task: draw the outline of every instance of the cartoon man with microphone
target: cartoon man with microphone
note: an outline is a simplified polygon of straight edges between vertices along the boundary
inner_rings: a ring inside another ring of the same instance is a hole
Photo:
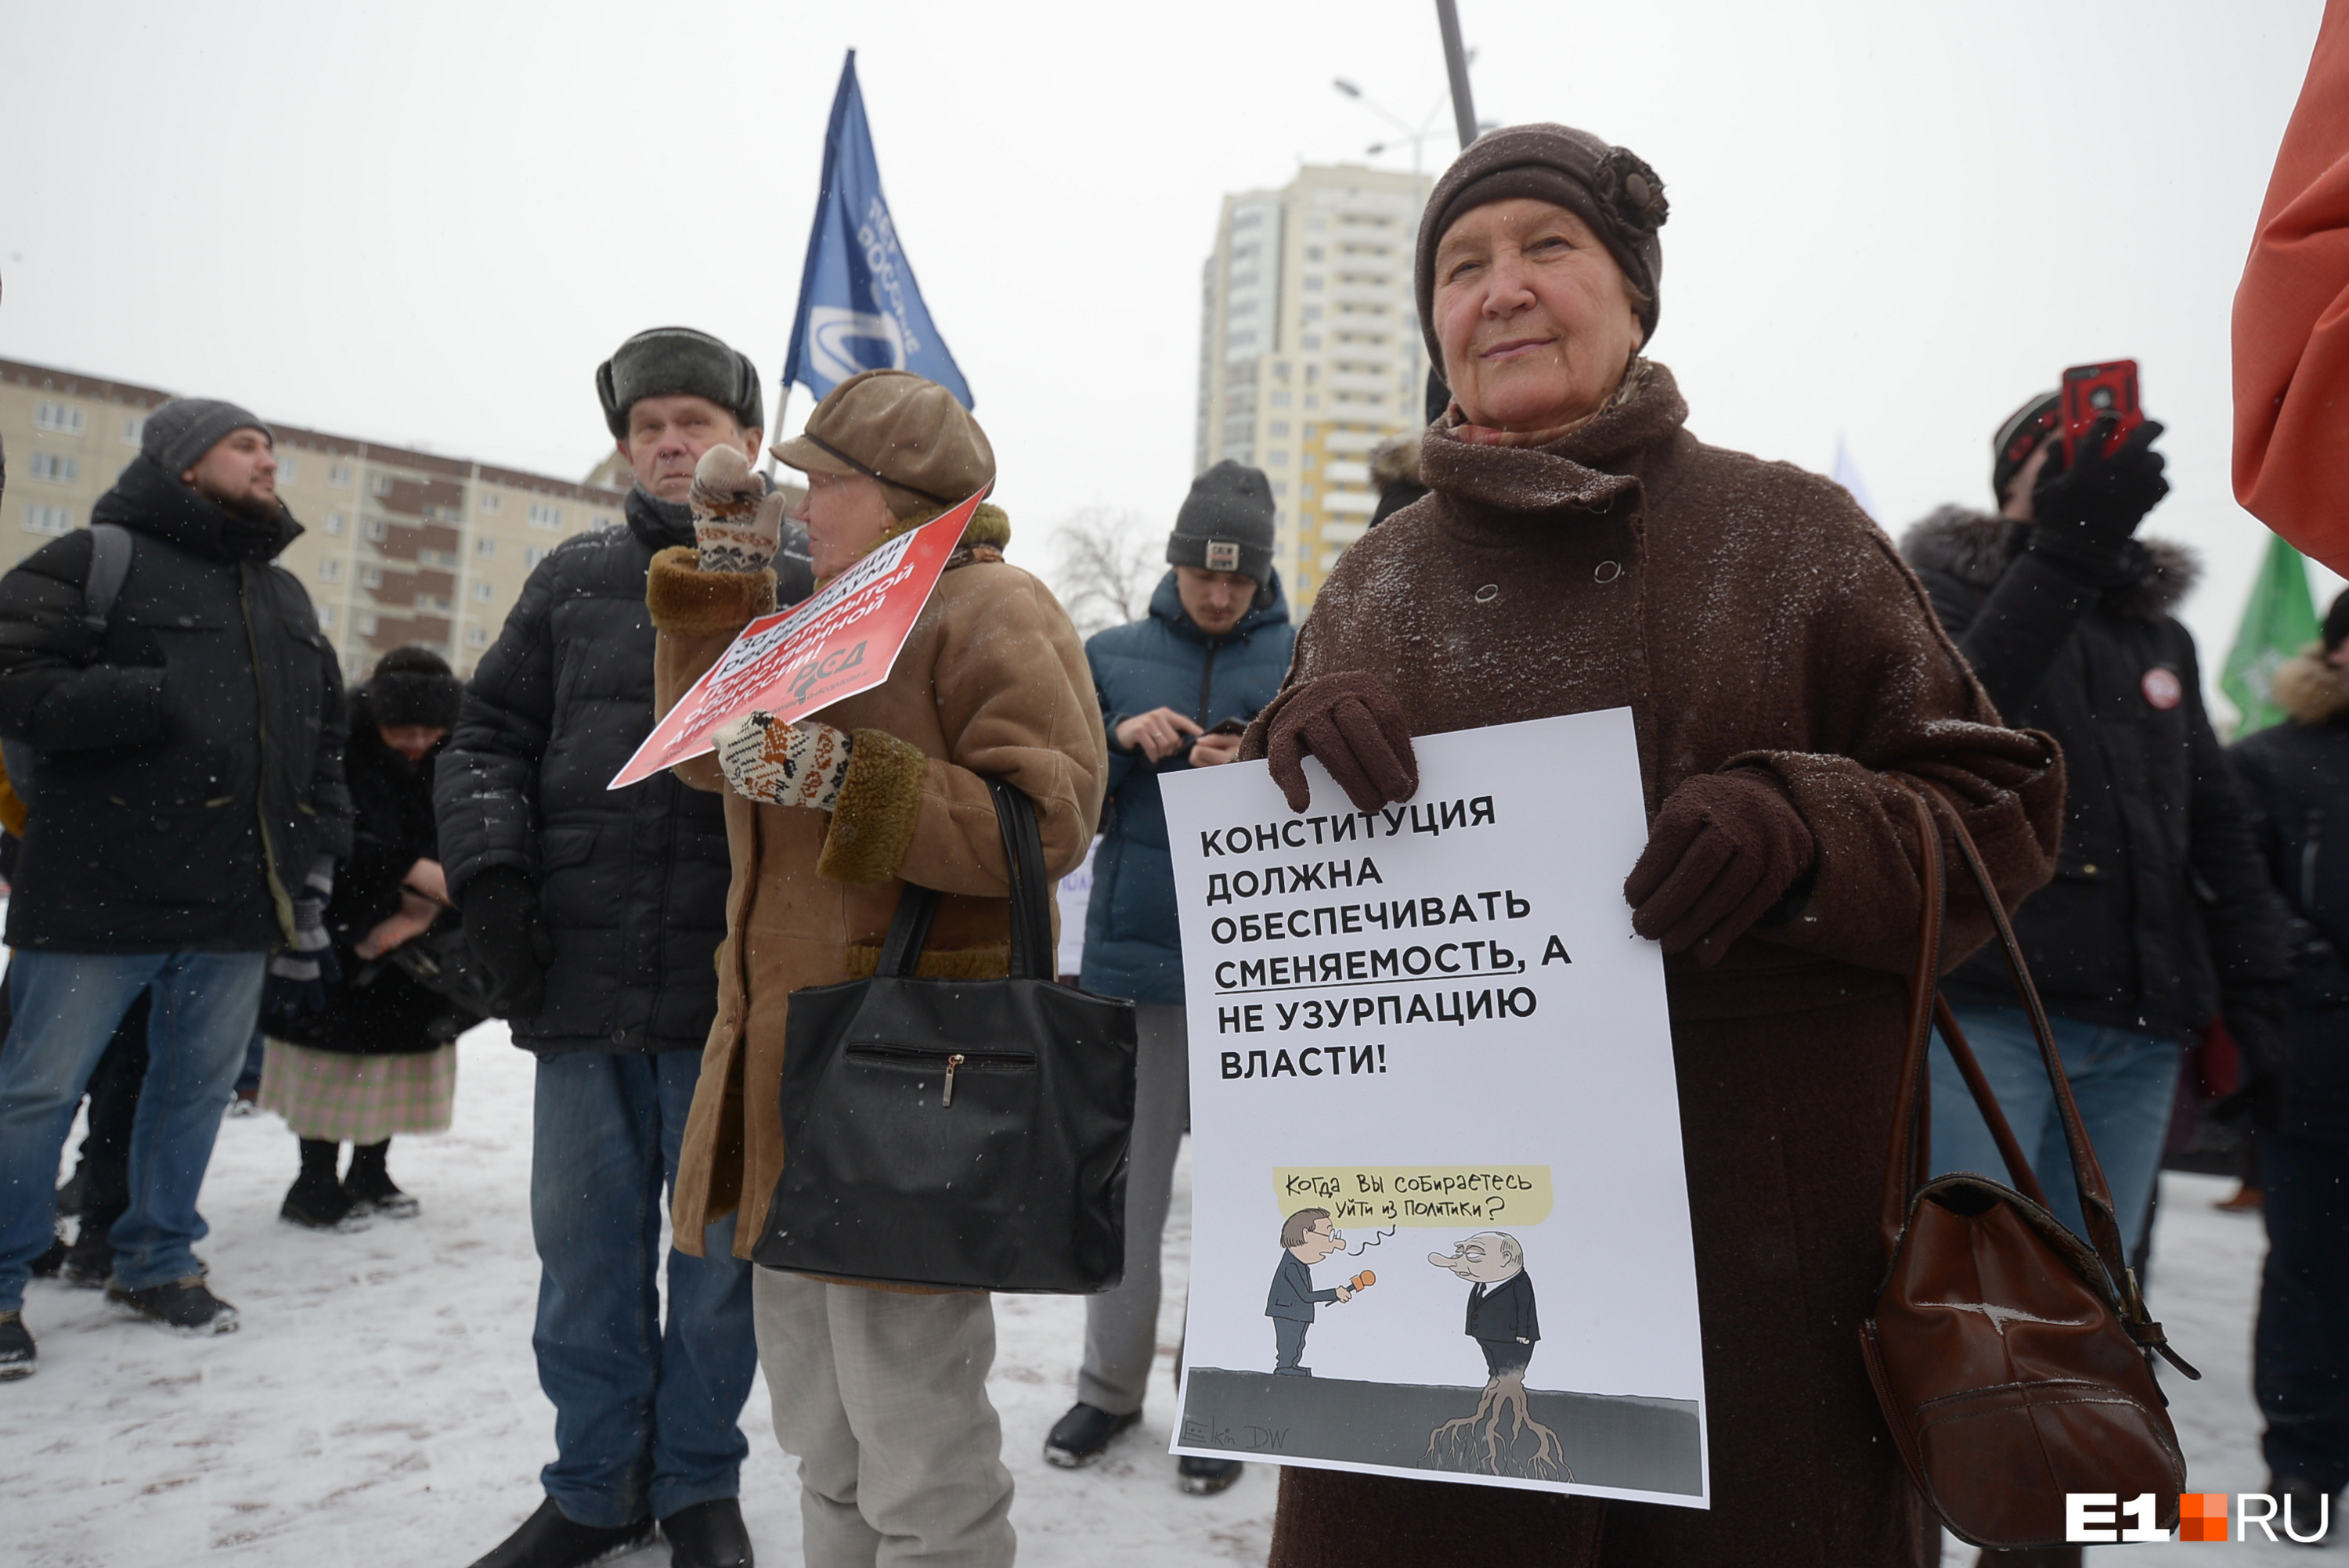
[[[1266,1315],[1273,1319],[1277,1336],[1277,1375],[1310,1377],[1310,1369],[1300,1365],[1307,1330],[1315,1320],[1317,1304],[1343,1303],[1376,1281],[1368,1271],[1340,1285],[1316,1290],[1311,1283],[1310,1266],[1343,1249],[1343,1235],[1334,1230],[1329,1210],[1316,1207],[1296,1211],[1284,1221],[1279,1239],[1284,1251],[1269,1289]]]

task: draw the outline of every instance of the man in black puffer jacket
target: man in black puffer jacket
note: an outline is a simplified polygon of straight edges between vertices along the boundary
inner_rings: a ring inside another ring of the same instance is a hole
[[[2349,1483],[2349,1339],[2341,1333],[2344,1301],[2349,1301],[2349,593],[2342,594],[2325,616],[2323,642],[2284,663],[2275,676],[2272,695],[2291,720],[2240,740],[2231,751],[2268,871],[2291,913],[2294,969],[2289,1032],[2280,1058],[2255,1063],[2251,1104],[2268,1242],[2254,1347],[2254,1391],[2267,1423],[2262,1447],[2271,1470],[2270,1493],[2291,1497],[2292,1516],[2303,1525],[2327,1507],[2337,1522],[2341,1492]]]
[[[7,919],[16,1018],[0,1066],[0,1337],[19,1339],[26,1266],[50,1243],[57,1156],[92,1068],[138,995],[152,996],[149,1073],[129,1150],[129,1205],[111,1228],[111,1296],[177,1329],[216,1333],[235,1326],[235,1311],[211,1295],[191,1246],[207,1233],[195,1200],[254,1025],[271,951],[323,947],[324,890],[350,843],[350,806],[342,774],[346,717],[340,671],[300,583],[273,561],[301,531],[277,498],[272,434],[253,416],[227,402],[177,398],[148,417],[140,454],[93,511],[93,527],[49,542],[0,581],[0,724],[31,809]]]
[[[671,1181],[717,1000],[716,950],[724,934],[731,865],[720,799],[663,772],[623,791],[606,788],[653,727],[655,633],[645,604],[654,553],[696,541],[687,498],[699,455],[720,441],[754,456],[762,439],[762,398],[751,363],[718,339],[684,328],[657,328],[631,337],[597,373],[606,422],[636,476],[625,526],[565,541],[537,567],[471,683],[458,725],[439,763],[435,789],[442,862],[470,943],[492,975],[516,1043],[538,1054],[532,1208],[543,1280],[534,1340],[542,1386],[557,1410],[557,1459],[541,1473],[547,1501],[477,1568],[570,1568],[646,1538],[657,1518],[680,1565],[749,1561],[736,1499],[745,1443],[736,1421],[755,1371],[749,1265],[734,1256],[731,1217],[711,1227],[698,1259],[660,1245],[658,1190]],[[786,555],[780,603],[810,592],[802,552],[794,585]],[[666,1329],[649,1305],[665,1264],[669,1309]]]
[[[2134,538],[2137,524],[2168,490],[2149,421],[2106,457],[2107,427],[2085,434],[2080,456],[2066,464],[2052,392],[2011,416],[1994,445],[1996,517],[1946,506],[1910,529],[1901,542],[1945,626],[2010,725],[2049,732],[2063,748],[2067,776],[2066,818],[2055,880],[2025,901],[2014,922],[2127,1237],[2134,1246],[2147,1222],[2184,1046],[2220,1014],[2247,1047],[2281,1030],[2285,964],[2281,915],[2254,849],[2241,799],[2205,709],[2194,641],[2169,612],[2191,587],[2197,568],[2182,550]],[[2077,1231],[2084,1224],[2036,1043],[1995,947],[1963,964],[1944,984],[1952,1006],[2057,1213]],[[1947,1051],[1934,1051],[1932,1150],[1936,1172],[1964,1169],[2004,1179],[2004,1167]]]

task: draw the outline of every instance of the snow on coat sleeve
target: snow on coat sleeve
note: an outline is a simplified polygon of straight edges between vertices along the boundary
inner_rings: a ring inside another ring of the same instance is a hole
[[[551,554],[529,576],[495,644],[477,666],[465,695],[458,723],[436,767],[435,806],[446,879],[453,897],[481,870],[506,865],[537,878],[536,779],[554,721],[555,702],[552,615],[559,557]]]
[[[1047,875],[1058,878],[1080,865],[1097,827],[1104,797],[1107,748],[1101,707],[1082,646],[1064,611],[1043,584],[1019,568],[999,564],[963,569],[995,575],[988,592],[971,596],[970,613],[947,615],[933,673],[938,717],[947,740],[948,759],[928,758],[904,861],[889,872],[945,892],[1001,898],[1009,895],[1009,870],[988,778],[1007,778],[1036,805]]]
[[[357,814],[347,778],[347,748],[350,736],[350,705],[338,658],[330,643],[317,634],[314,624],[309,630],[323,657],[325,689],[319,737],[315,755],[307,803],[321,821],[321,851],[341,861],[353,854]]]
[[[85,529],[49,542],[0,579],[0,734],[45,750],[64,751],[147,746],[162,738],[164,668],[91,663],[97,652],[85,622],[84,589],[91,555],[91,535]]]
[[[1864,543],[1850,552],[1825,614],[1834,635],[1820,639],[1812,673],[1814,727],[1807,750],[1748,752],[1725,766],[1764,765],[1778,777],[1814,835],[1817,853],[1809,888],[1790,920],[1754,928],[1760,940],[1876,970],[1909,974],[1916,965],[1916,919],[1921,891],[1913,793],[1895,774],[1930,784],[1964,822],[2008,912],[2052,876],[2061,828],[2064,773],[2058,747],[2044,733],[2006,728],[1934,614],[1921,586],[1880,532],[1854,526]],[[1994,924],[1947,832],[1943,833],[1948,904],[1943,966],[1953,967],[1992,936]]]
[[[2270,882],[2245,795],[2211,725],[2202,700],[2199,661],[2178,673],[2190,705],[2189,737],[2193,772],[2189,801],[2189,851],[2205,929],[2223,994],[2288,985],[2292,977],[2284,928],[2285,912]]]
[[[2232,325],[2235,412],[2233,484],[2239,502],[2293,544],[2337,572],[2349,573],[2349,520],[2339,505],[2349,444],[2349,0],[2328,0],[2302,91],[2285,132],[2235,303]]]

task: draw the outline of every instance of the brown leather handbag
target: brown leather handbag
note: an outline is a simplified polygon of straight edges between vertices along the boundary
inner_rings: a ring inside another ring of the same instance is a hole
[[[1887,1420],[1912,1477],[1951,1532],[1977,1546],[2012,1550],[2064,1545],[2066,1492],[2155,1493],[2157,1523],[2175,1528],[2186,1466],[2150,1361],[2157,1351],[2194,1378],[2147,1315],[2126,1253],[2108,1189],[2073,1100],[2047,1018],[1994,887],[1961,820],[1928,789],[1917,800],[1924,901],[1920,949],[1885,1181],[1881,1224],[1890,1266],[1874,1311],[1860,1329],[1865,1359]],[[2084,1242],[2057,1219],[1940,991],[1944,899],[1940,814],[1992,915],[2050,1077],[2090,1238]],[[1936,1022],[2004,1158],[2013,1188],[1974,1172],[1930,1177],[1929,1040]]]

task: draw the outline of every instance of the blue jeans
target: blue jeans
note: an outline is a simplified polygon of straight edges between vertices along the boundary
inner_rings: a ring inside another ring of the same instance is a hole
[[[2053,1032],[2075,1103],[2111,1191],[2125,1251],[2135,1246],[2149,1212],[2183,1051],[2174,1038],[2051,1016]],[[2046,1195],[2053,1212],[2078,1235],[2087,1236],[2054,1099],[2026,1013],[2019,1007],[1952,1006],[1952,1011]],[[1962,1078],[1937,1033],[1931,1057],[1931,1153],[1935,1175],[1962,1170],[2007,1182],[2007,1169]]]
[[[257,1015],[266,959],[263,954],[91,954],[25,950],[13,954],[8,975],[14,1017],[0,1059],[0,1312],[20,1308],[32,1262],[52,1243],[59,1156],[86,1086],[121,1018],[142,990],[151,993],[148,1068],[132,1130],[129,1162],[129,1205],[109,1231],[115,1281],[137,1290],[202,1274],[192,1248],[209,1231],[195,1207],[224,1108],[229,1101]]]
[[[586,1052],[541,1058],[537,1068],[531,1202],[542,1279],[533,1338],[541,1386],[555,1408],[557,1459],[541,1472],[544,1491],[570,1520],[608,1529],[739,1493],[739,1470],[749,1446],[737,1422],[757,1368],[750,1264],[732,1256],[732,1216],[707,1228],[703,1259],[662,1245],[659,1229],[700,1067],[699,1052],[625,1055]],[[658,1272],[666,1262],[669,1316],[662,1324]]]

